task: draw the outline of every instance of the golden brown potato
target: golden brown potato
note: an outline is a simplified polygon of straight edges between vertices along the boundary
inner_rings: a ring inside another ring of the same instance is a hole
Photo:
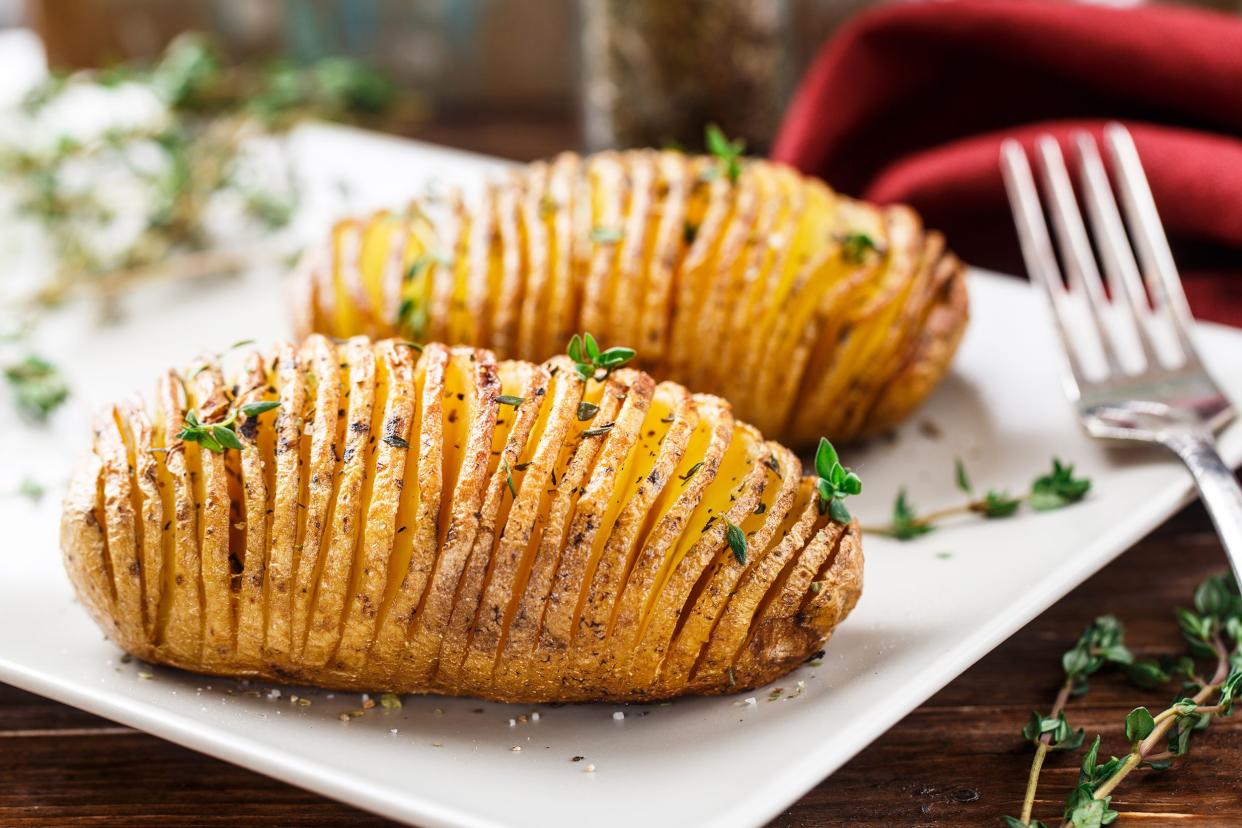
[[[501,358],[539,359],[563,349],[573,333],[590,330],[601,342],[637,349],[638,366],[656,376],[730,399],[736,414],[771,436],[802,447],[824,435],[841,442],[889,430],[925,398],[947,370],[968,318],[963,266],[906,206],[876,207],[838,195],[821,182],[769,161],[745,160],[735,182],[717,160],[669,151],[636,150],[579,157],[571,153],[530,165],[489,186],[477,203],[467,207],[457,197],[413,203],[404,217],[386,212],[338,223],[324,246],[311,250],[289,279],[290,305],[297,332],[452,341],[493,349]]]
[[[330,688],[472,695],[506,701],[642,700],[750,689],[789,671],[820,649],[860,596],[862,570],[858,528],[823,513],[813,477],[801,477],[797,456],[734,418],[728,403],[626,367],[583,381],[566,355],[542,364],[498,360],[487,350],[356,337],[339,343],[314,334],[299,345],[279,343],[265,354],[234,354],[228,381],[215,359],[162,375],[150,411],[139,401],[106,408],[95,421],[91,448],[73,476],[61,524],[65,566],[85,607],[109,637],[137,657],[201,672],[307,683]]]

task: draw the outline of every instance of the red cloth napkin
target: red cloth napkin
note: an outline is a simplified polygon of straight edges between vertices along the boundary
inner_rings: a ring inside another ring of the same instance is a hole
[[[1046,131],[1064,139],[1081,127],[1098,134],[1103,123],[1116,119],[1130,127],[1185,280],[1190,303],[1199,317],[1242,325],[1242,18],[1189,9],[1151,6],[1122,9],[1057,2],[952,0],[886,6],[857,17],[823,47],[798,89],[779,132],[772,157],[821,177],[842,191],[882,203],[907,202],[921,211],[928,225],[944,229],[954,250],[972,264],[1017,273],[1025,272],[998,168],[1000,141],[1014,135],[1031,148],[1033,136]]]

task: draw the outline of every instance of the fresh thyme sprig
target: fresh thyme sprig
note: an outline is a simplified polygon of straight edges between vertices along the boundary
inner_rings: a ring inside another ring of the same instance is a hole
[[[1075,749],[1083,742],[1083,732],[1070,730],[1063,709],[1070,696],[1086,693],[1086,676],[1110,665],[1121,668],[1132,682],[1144,688],[1158,687],[1180,678],[1182,684],[1172,703],[1158,714],[1139,706],[1126,715],[1122,730],[1132,749],[1127,755],[1098,762],[1101,739],[1098,735],[1084,756],[1077,782],[1066,801],[1062,825],[1089,828],[1111,824],[1120,815],[1110,807],[1112,793],[1131,772],[1144,766],[1157,771],[1170,769],[1174,761],[1188,753],[1192,736],[1208,727],[1214,717],[1231,715],[1234,701],[1242,695],[1242,599],[1232,575],[1212,575],[1200,584],[1194,595],[1194,609],[1178,608],[1176,616],[1190,653],[1173,660],[1135,659],[1125,645],[1122,624],[1110,615],[1096,620],[1061,660],[1066,675],[1049,718],[1034,714],[1022,734],[1037,744],[1020,818],[1003,817],[1007,828],[1047,828],[1046,824],[1030,817],[1044,757],[1052,749]],[[1215,664],[1209,678],[1204,678],[1195,659]]]
[[[730,181],[736,183],[741,173],[741,161],[746,145],[745,140],[741,138],[730,140],[716,124],[712,123],[707,125],[705,132],[705,142],[708,152],[718,160],[715,168],[709,171],[712,177],[722,174],[728,177]]]
[[[613,347],[602,351],[591,333],[586,332],[581,335],[574,334],[568,345],[567,352],[574,365],[575,372],[585,381],[592,378],[601,381],[607,377],[612,371],[628,363],[637,354],[633,349],[624,347]]]
[[[818,478],[816,484],[817,488],[818,506],[820,514],[829,513],[833,520],[843,523],[849,523],[852,517],[844,502],[846,497],[859,494],[862,490],[862,484],[858,475],[841,464],[836,450],[826,438],[821,437],[815,456],[815,468]]]
[[[883,245],[875,240],[870,234],[860,231],[852,231],[839,236],[842,257],[855,264],[863,264],[871,252],[881,255],[885,252]]]
[[[933,530],[936,524],[948,518],[964,515],[975,514],[989,519],[1010,517],[1017,513],[1023,502],[1036,511],[1053,510],[1081,501],[1091,489],[1091,479],[1074,476],[1074,465],[1064,463],[1054,456],[1051,471],[1032,480],[1029,492],[1023,495],[1011,495],[1004,490],[990,489],[981,495],[976,494],[961,459],[955,461],[955,484],[958,489],[970,497],[966,502],[920,515],[910,501],[906,490],[902,488],[895,499],[889,524],[875,527],[864,527],[865,531],[905,540],[916,538]]]
[[[255,417],[279,407],[281,403],[274,401],[261,401],[247,404],[231,409],[225,419],[218,423],[209,424],[200,422],[195,410],[186,411],[184,426],[175,437],[186,442],[194,442],[215,453],[222,453],[229,448],[240,450],[242,446],[235,429],[236,420],[239,413],[247,417]]]
[[[4,369],[5,377],[12,393],[16,407],[23,416],[35,422],[45,422],[53,411],[61,405],[69,395],[68,385],[56,367],[42,358],[32,354]]]

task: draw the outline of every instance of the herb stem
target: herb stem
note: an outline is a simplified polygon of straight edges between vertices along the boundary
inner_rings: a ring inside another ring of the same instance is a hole
[[[1153,752],[1164,740],[1168,731],[1178,719],[1177,707],[1170,707],[1154,717],[1155,728],[1126,758],[1113,775],[1094,792],[1093,797],[1098,800],[1106,797],[1123,781],[1125,777],[1143,762],[1153,758]],[[1221,705],[1203,706],[1204,702],[1218,690],[1229,674],[1229,654],[1218,632],[1214,635],[1211,645],[1217,656],[1217,668],[1211,682],[1206,685],[1191,698],[1196,704],[1195,713],[1211,714],[1219,712],[1223,709]]]
[[[1053,733],[1046,733],[1041,736],[1031,765],[1026,792],[1024,798],[1020,819],[1022,823],[1029,824],[1040,775],[1045,758],[1050,749]],[[1072,692],[1074,681],[1073,676],[1067,676],[1056,696],[1049,718],[1057,718],[1064,709]]]
[[[911,520],[908,525],[915,528],[922,528],[929,527],[947,518],[973,514],[986,513],[987,499],[976,499],[968,502],[932,511]],[[868,533],[896,537],[898,533],[895,525],[891,524],[877,526],[863,526],[862,530]],[[1028,495],[1022,495],[1012,499],[1023,503],[1030,499]]]

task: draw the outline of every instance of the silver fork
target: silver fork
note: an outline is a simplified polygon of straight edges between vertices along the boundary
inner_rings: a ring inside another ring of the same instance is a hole
[[[1048,134],[1038,138],[1037,147],[1045,193],[1068,280],[1063,280],[1026,153],[1018,142],[1008,139],[1001,148],[1001,167],[1030,278],[1045,288],[1066,356],[1065,389],[1088,433],[1098,438],[1160,444],[1176,453],[1189,469],[1221,539],[1235,575],[1242,583],[1242,489],[1216,449],[1214,433],[1236,417],[1233,407],[1204,368],[1192,339],[1193,321],[1154,201],[1130,133],[1118,123],[1105,128],[1106,146],[1126,217],[1124,225],[1095,141],[1085,132],[1074,135],[1080,186],[1108,286],[1106,293],[1058,142]],[[1131,247],[1131,238],[1142,265],[1141,272]]]

